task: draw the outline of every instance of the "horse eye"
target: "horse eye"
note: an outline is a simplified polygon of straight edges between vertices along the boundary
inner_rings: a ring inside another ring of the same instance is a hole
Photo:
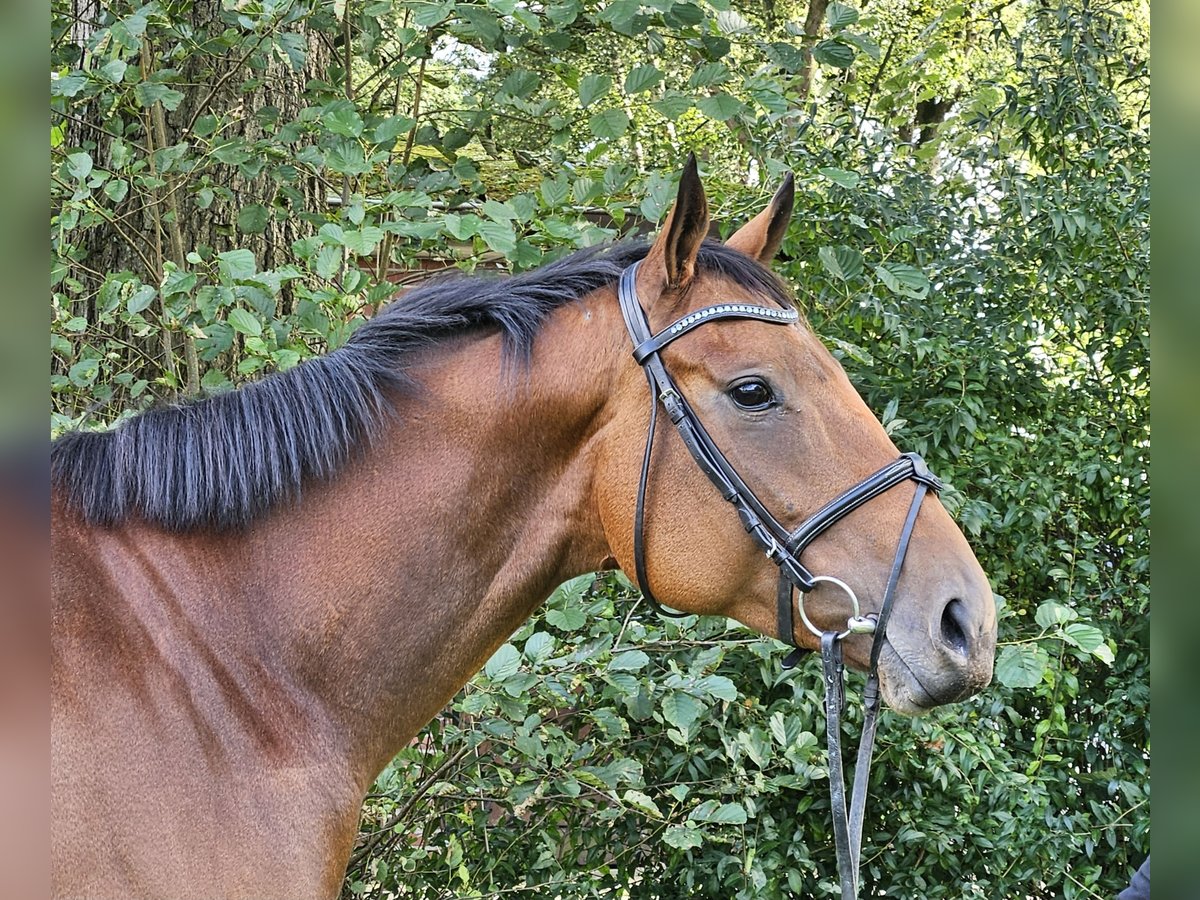
[[[737,406],[748,411],[761,411],[775,404],[775,397],[769,385],[761,379],[750,379],[736,384],[729,390],[729,394]]]

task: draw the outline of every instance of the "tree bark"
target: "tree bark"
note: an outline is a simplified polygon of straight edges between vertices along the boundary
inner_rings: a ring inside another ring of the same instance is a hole
[[[829,0],[810,0],[809,6],[805,21],[804,30],[803,64],[800,75],[800,85],[799,94],[801,100],[808,100],[812,87],[812,78],[815,66],[813,55],[813,48],[820,38]]]

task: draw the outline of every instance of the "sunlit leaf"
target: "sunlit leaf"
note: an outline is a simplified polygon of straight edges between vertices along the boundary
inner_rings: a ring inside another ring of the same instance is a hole
[[[1033,688],[1040,684],[1050,664],[1049,656],[1043,648],[1036,644],[1022,644],[1002,647],[998,654],[995,666],[995,677],[998,682],[1008,688],[1021,689]]]

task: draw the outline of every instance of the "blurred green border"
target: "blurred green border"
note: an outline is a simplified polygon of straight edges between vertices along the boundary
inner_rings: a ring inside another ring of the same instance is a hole
[[[49,179],[44,174],[49,166],[47,85],[48,81],[49,13],[41,4],[18,2],[0,5],[0,268],[0,387],[0,453],[14,442],[28,442],[45,436],[45,385],[49,354],[46,327],[49,317],[45,294],[49,249],[40,224],[44,220]]]
[[[1200,897],[1200,876],[1195,872],[1194,857],[1200,825],[1196,812],[1200,783],[1196,761],[1200,758],[1200,720],[1195,687],[1200,684],[1197,662],[1200,656],[1200,580],[1196,577],[1200,551],[1200,279],[1196,275],[1200,253],[1200,19],[1200,4],[1192,0],[1159,0],[1152,8],[1153,102],[1156,118],[1152,170],[1152,277],[1154,310],[1152,316],[1153,442],[1153,604],[1159,613],[1152,621],[1152,678],[1162,731],[1156,753],[1159,792],[1156,807],[1160,821],[1154,832],[1155,879],[1160,897]]]

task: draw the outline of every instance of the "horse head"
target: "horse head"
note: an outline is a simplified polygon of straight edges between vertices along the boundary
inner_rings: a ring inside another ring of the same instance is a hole
[[[801,616],[794,620],[780,587],[779,565],[792,531],[848,489],[863,485],[898,458],[899,451],[819,338],[796,315],[784,287],[766,269],[778,251],[792,214],[794,191],[790,176],[765,209],[720,246],[710,240],[707,202],[693,159],[683,172],[676,201],[659,235],[623,289],[645,316],[646,332],[630,324],[640,362],[656,356],[665,375],[649,384],[667,410],[650,428],[653,453],[631,436],[647,431],[647,379],[635,363],[624,368],[612,412],[620,439],[605,448],[597,499],[605,535],[618,562],[666,605],[688,613],[728,616],[795,646],[816,649],[821,631],[846,631],[848,620],[887,621],[875,651],[883,696],[895,710],[913,714],[972,695],[990,682],[996,641],[996,615],[990,584],[959,528],[934,495],[914,499],[914,492],[939,483],[925,472],[904,469],[883,491],[845,502],[796,551]],[[869,669],[873,646],[870,635],[850,633],[843,642],[845,659],[853,668]],[[755,502],[735,513],[720,499],[739,478]],[[730,471],[723,471],[706,448],[718,448]],[[882,609],[893,567],[897,574],[886,612]],[[673,435],[669,421],[688,420]],[[758,521],[773,518],[775,531]]]

